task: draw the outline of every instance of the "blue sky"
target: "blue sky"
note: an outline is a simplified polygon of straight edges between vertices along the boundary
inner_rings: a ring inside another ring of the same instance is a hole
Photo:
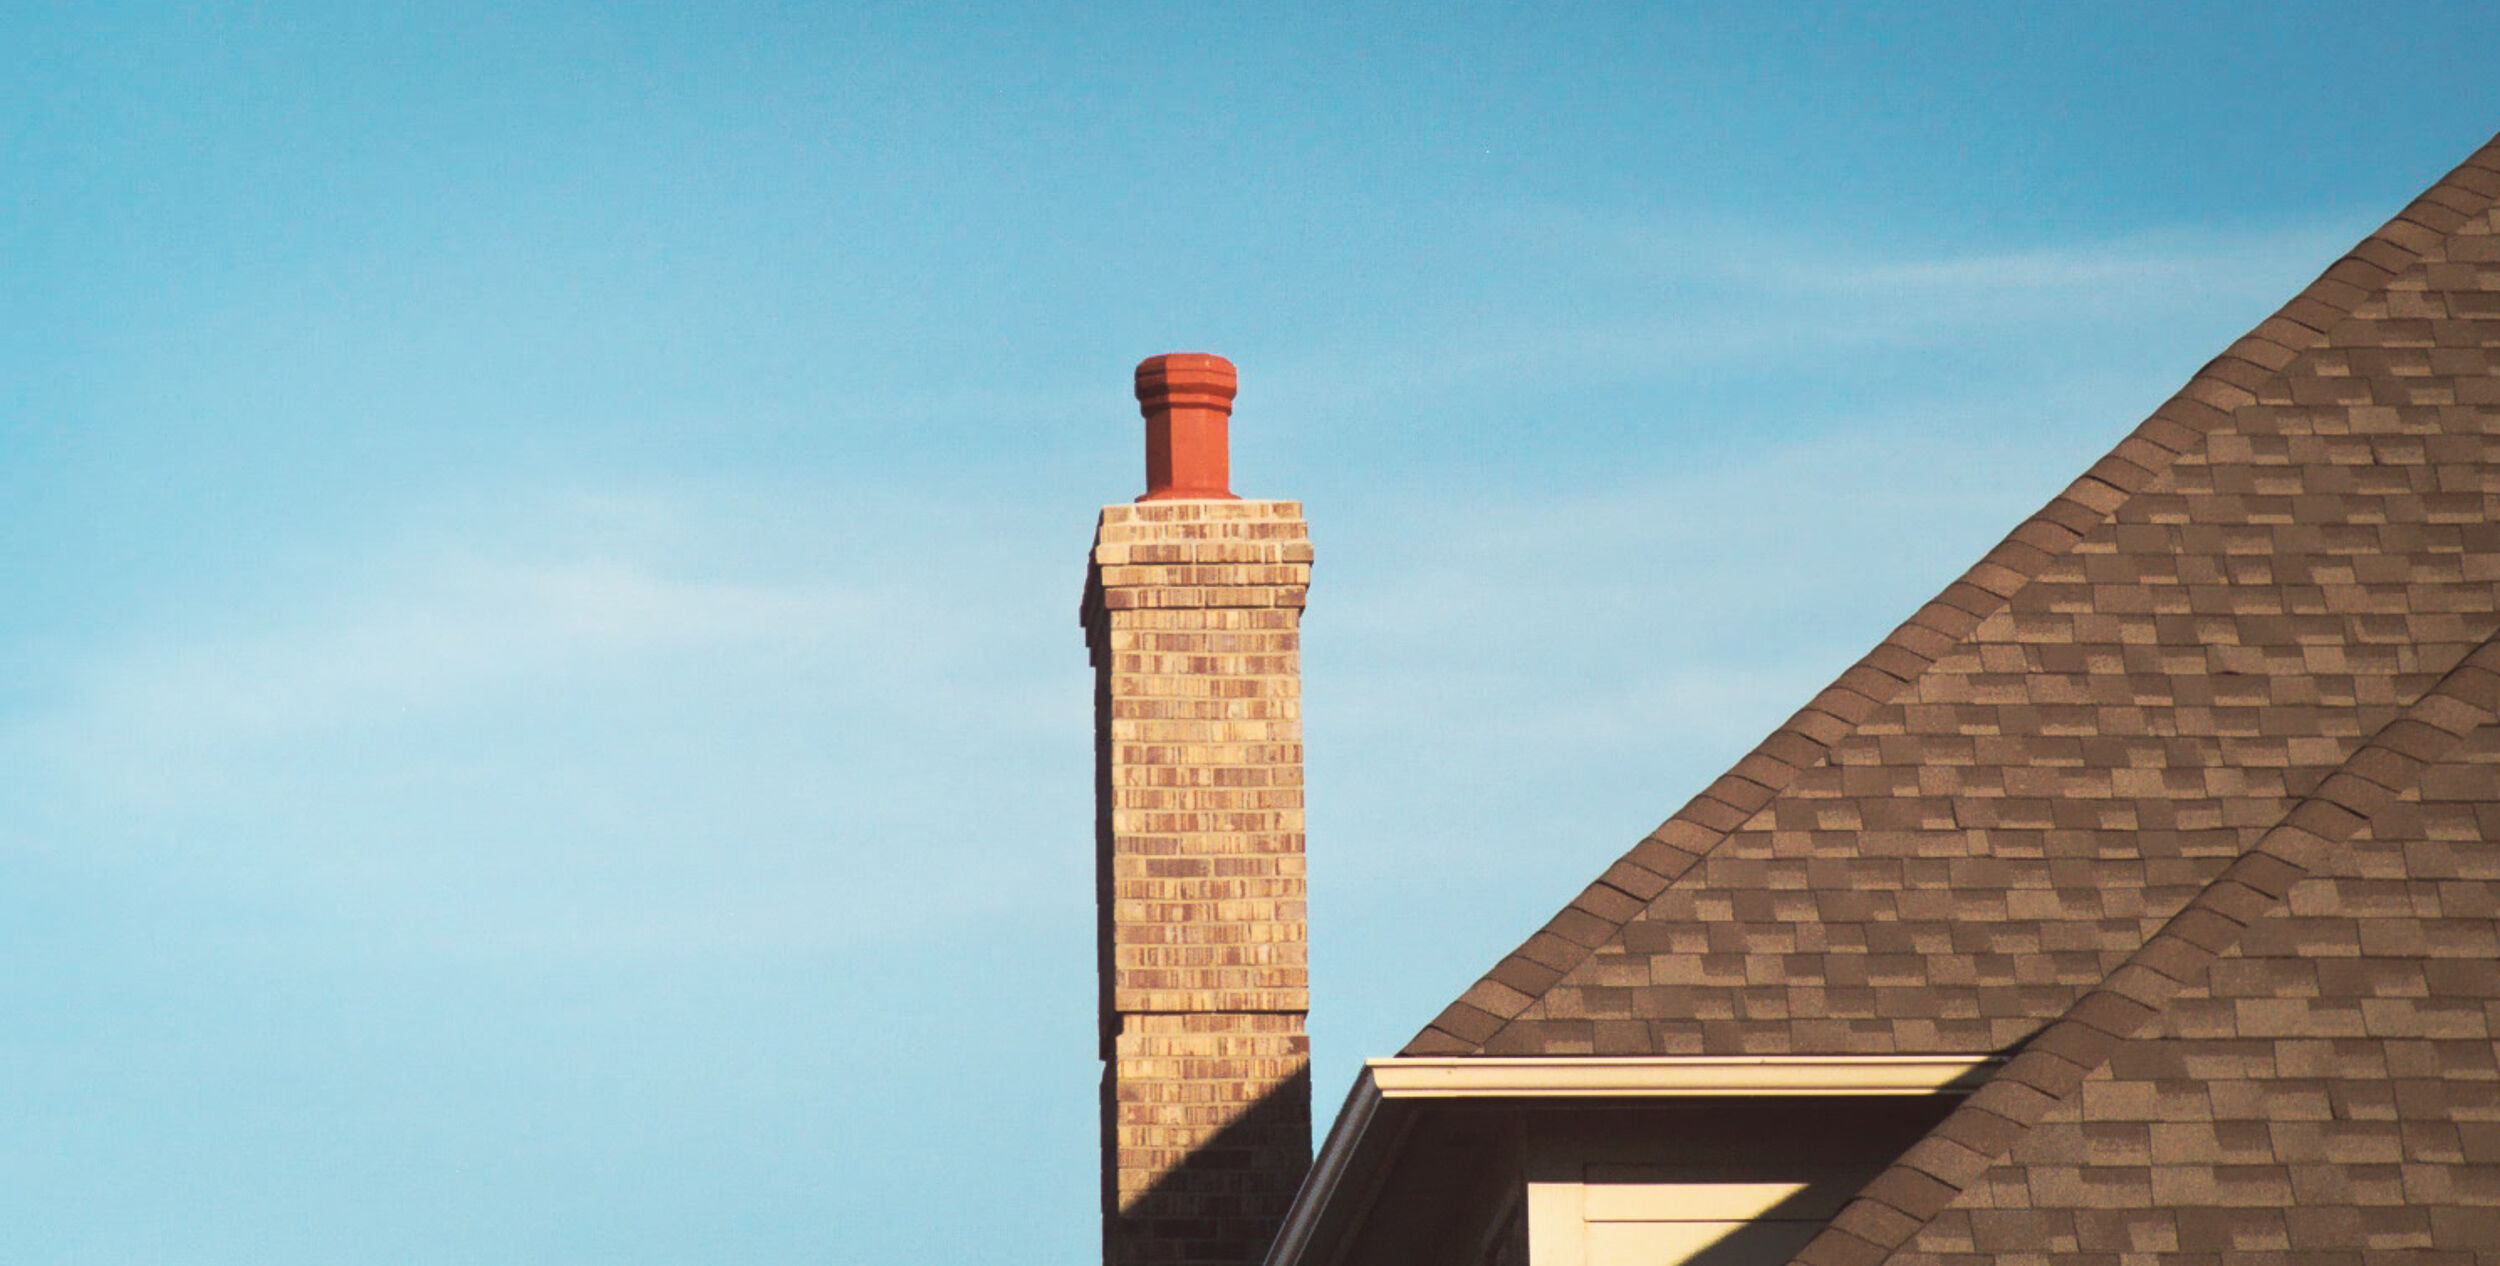
[[[1088,676],[1074,615],[1094,509],[1140,490],[1130,366],[1152,352],[1205,347],[1240,363],[1236,489],[1305,500],[1321,555],[1305,634],[1319,1096],[1328,1110],[1362,1056],[1390,1051],[1570,894],[2123,433],[2199,365],[2500,126],[2500,12],[2486,5],[1342,6],[13,4],[0,16],[0,900],[0,1228],[22,1264],[1086,1261],[1095,1237]]]

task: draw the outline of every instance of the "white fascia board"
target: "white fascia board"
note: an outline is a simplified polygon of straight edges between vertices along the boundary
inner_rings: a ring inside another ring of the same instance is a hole
[[[1385,1098],[1522,1098],[1729,1096],[1922,1095],[1976,1087],[1976,1079],[2002,1062],[1997,1056],[1906,1056],[1700,1057],[1397,1058],[1367,1061],[1365,1078]]]
[[[1397,1057],[1369,1060],[1356,1080],[1265,1259],[1265,1266],[1296,1266],[1384,1102],[1424,1100],[1919,1095],[1968,1092],[2004,1062],[2001,1056],[1898,1055],[1894,1056],[1438,1058]]]

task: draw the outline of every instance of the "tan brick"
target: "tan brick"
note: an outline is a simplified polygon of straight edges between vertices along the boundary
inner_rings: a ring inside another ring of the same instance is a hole
[[[1105,990],[1107,1182],[1107,1261],[1244,1265],[1257,1260],[1309,1161],[1308,993],[1298,621],[1313,557],[1297,503],[1172,501],[1105,507],[1098,531],[1083,617],[1099,685],[1098,748],[1106,794],[1099,845]]]

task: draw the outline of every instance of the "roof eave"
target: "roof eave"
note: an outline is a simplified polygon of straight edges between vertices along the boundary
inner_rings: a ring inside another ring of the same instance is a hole
[[[1384,1162],[1399,1130],[1378,1128],[1401,1108],[1443,1101],[1611,1099],[1732,1098],[1965,1094],[1979,1086],[2005,1061],[1997,1055],[1890,1055],[1886,1056],[1437,1058],[1399,1057],[1367,1060],[1265,1258],[1265,1266],[1303,1266],[1305,1255],[1342,1192],[1361,1186],[1356,1179]]]

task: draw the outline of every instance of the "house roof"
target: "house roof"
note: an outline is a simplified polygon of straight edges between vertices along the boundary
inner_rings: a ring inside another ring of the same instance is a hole
[[[2042,1260],[2251,1250],[2349,1260],[2354,1249],[2481,1249],[2500,1242],[2500,667],[2500,138],[2485,146],[2202,371],[2102,460],[1607,872],[1412,1040],[1406,1054],[1439,1056],[2011,1054],[1998,1072],[1851,1200],[1798,1256],[1808,1266],[1939,1265],[2016,1251]]]
[[[2490,1249],[2500,1233],[2500,855],[2500,638],[2488,640],[2367,744],[2162,929],[1844,1207],[1798,1258],[1811,1266],[1939,1262],[1956,1254],[2276,1251],[2349,1255],[2353,1249]]]
[[[1407,1044],[1406,1055],[1981,1053],[2015,1049],[2088,1000],[2275,834],[2357,812],[2339,789],[2374,778],[2420,702],[2500,624],[2500,139],[2479,150],[2198,374],[2096,464],[1737,764],[1631,850]]]

